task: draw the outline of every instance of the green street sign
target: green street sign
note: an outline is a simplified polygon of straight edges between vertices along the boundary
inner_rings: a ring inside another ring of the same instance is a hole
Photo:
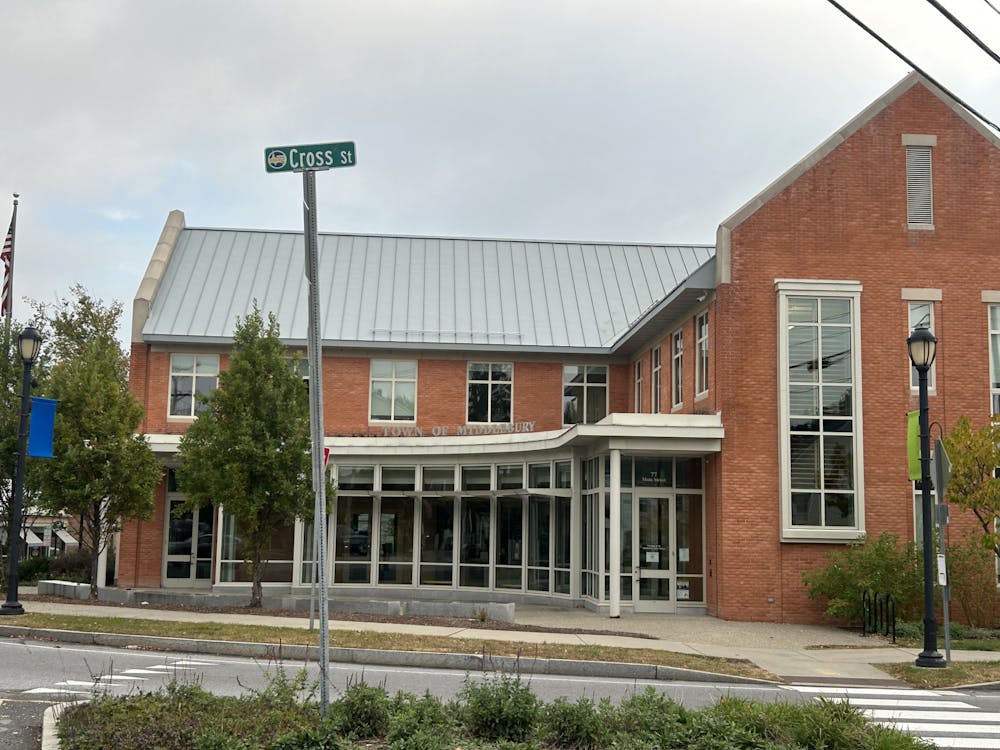
[[[356,162],[354,141],[333,143],[289,146],[269,147],[265,149],[265,168],[267,173],[286,172],[318,171],[334,168],[355,166]]]

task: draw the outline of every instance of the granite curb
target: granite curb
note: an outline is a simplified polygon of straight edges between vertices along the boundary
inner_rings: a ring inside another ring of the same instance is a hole
[[[487,654],[461,654],[345,648],[330,648],[330,658],[333,663],[453,669],[475,672],[501,672],[671,681],[718,682],[740,684],[777,684],[767,680],[659,665],[562,659],[495,656]],[[133,635],[10,626],[0,626],[0,637],[52,640],[61,642],[122,648],[174,651],[207,655],[236,656],[273,660],[287,659],[316,662],[319,654],[318,646],[190,639],[156,636]]]

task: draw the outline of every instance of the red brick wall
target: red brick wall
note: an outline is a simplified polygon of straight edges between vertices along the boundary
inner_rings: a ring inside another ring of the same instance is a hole
[[[165,477],[156,488],[154,516],[148,521],[131,521],[124,524],[121,534],[119,552],[120,557],[116,566],[117,587],[124,588],[160,587],[164,532],[166,517],[165,505],[166,491],[166,482]]]
[[[996,219],[1000,214],[1000,152],[926,90],[915,86],[738,227],[732,234],[732,283],[719,287],[712,331],[712,357],[725,428],[720,484],[723,501],[718,518],[720,573],[719,615],[729,619],[816,621],[821,606],[809,600],[801,578],[801,570],[822,565],[830,544],[781,543],[777,406],[777,309],[774,283],[777,278],[856,280],[864,285],[860,300],[866,525],[869,534],[889,530],[905,539],[913,536],[912,490],[906,474],[905,411],[917,408],[910,390],[905,340],[908,332],[907,302],[900,297],[902,288],[941,288],[943,300],[936,308],[938,395],[931,397],[930,417],[948,429],[962,413],[982,421],[988,417],[989,362],[986,305],[981,302],[982,289],[1000,289],[1000,270],[986,261],[996,255]],[[933,151],[934,231],[909,230],[906,221],[904,133],[937,135]],[[959,518],[951,533],[966,523]]]

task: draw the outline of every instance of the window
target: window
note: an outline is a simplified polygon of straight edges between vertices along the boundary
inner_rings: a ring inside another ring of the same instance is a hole
[[[642,409],[643,374],[642,361],[640,360],[634,363],[634,409],[635,413],[641,413]]]
[[[595,423],[607,415],[607,392],[608,370],[606,366],[568,365],[563,368],[563,424]]]
[[[661,409],[661,348],[658,345],[651,350],[651,409],[653,413],[659,413]]]
[[[415,421],[415,399],[417,368],[417,361],[389,360],[376,360],[371,360],[370,377],[370,419],[374,421]]]
[[[193,417],[206,410],[206,404],[197,397],[208,397],[212,389],[217,388],[219,368],[219,355],[172,354],[170,361],[170,381],[169,416],[178,417]]]
[[[709,342],[708,311],[696,316],[695,324],[696,350],[695,390],[698,397],[707,394],[709,387]]]
[[[934,307],[932,302],[908,302],[908,320],[910,333],[919,328],[925,328],[934,333]],[[914,391],[918,389],[918,370],[910,363],[910,385]],[[935,386],[935,366],[933,362],[928,371],[928,387],[933,390]],[[909,363],[909,355],[906,359]]]
[[[991,391],[991,414],[1000,414],[1000,305],[992,303],[989,307],[990,351]]]
[[[672,366],[671,378],[672,384],[672,407],[680,406],[683,400],[683,338],[682,331],[677,331],[671,336]]]
[[[857,304],[861,285],[847,283],[779,282],[780,338],[781,353],[779,367],[784,537],[795,539],[855,538],[864,526],[859,440],[860,434],[860,394],[856,388],[860,363]],[[826,295],[805,296],[812,291],[829,291]]]
[[[909,229],[933,229],[932,147],[936,144],[936,135],[902,135],[903,143],[905,147],[906,177],[907,221]]]
[[[512,418],[512,364],[485,363],[469,362],[468,367],[468,382],[467,423],[510,423]]]

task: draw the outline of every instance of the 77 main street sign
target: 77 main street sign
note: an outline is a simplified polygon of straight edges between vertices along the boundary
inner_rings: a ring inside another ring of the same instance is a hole
[[[356,164],[354,141],[333,143],[289,146],[269,147],[265,149],[265,167],[267,173],[284,172],[318,171],[332,168],[351,167]]]

